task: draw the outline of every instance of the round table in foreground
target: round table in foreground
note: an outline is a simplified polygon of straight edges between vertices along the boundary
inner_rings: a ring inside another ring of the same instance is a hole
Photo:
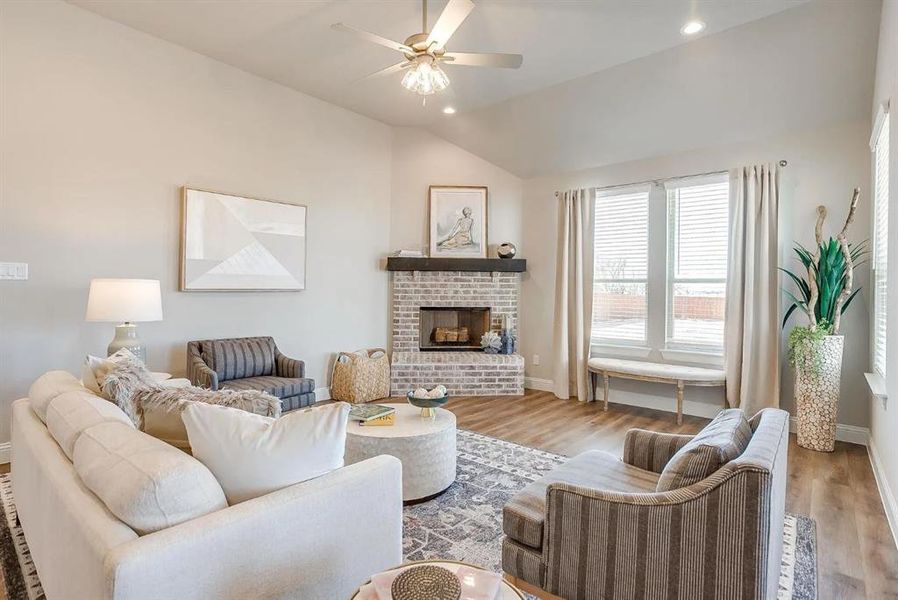
[[[448,569],[454,573],[462,566],[466,566],[477,569],[484,570],[479,567],[463,562],[447,560],[427,560],[425,561],[415,561],[404,564],[396,568],[421,565],[432,565]],[[525,600],[524,594],[515,587],[503,579],[500,585],[500,592],[496,600]],[[349,600],[357,600],[361,598],[360,593],[361,590],[356,591]],[[369,580],[365,585],[371,582]]]
[[[345,460],[347,465],[362,461],[383,454],[394,456],[402,462],[403,492],[403,502],[410,503],[427,500],[447,489],[456,479],[456,419],[453,413],[444,409],[436,409],[435,419],[423,418],[420,409],[404,404],[387,404],[395,409],[395,424],[391,426],[371,426],[350,422],[347,430]]]

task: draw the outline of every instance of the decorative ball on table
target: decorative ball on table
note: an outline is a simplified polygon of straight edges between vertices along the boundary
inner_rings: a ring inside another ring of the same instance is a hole
[[[444,568],[433,565],[422,565],[409,568],[398,575],[391,585],[391,594],[394,600],[458,600],[461,595],[461,585],[455,574]]]
[[[421,387],[407,393],[407,398],[409,403],[414,406],[422,409],[421,416],[425,418],[435,419],[436,415],[435,409],[440,407],[447,403],[449,397],[447,389],[444,385],[438,385],[429,390]]]
[[[516,249],[515,245],[510,242],[506,242],[501,244],[497,248],[497,254],[499,258],[506,259],[510,259],[514,257],[516,253]]]

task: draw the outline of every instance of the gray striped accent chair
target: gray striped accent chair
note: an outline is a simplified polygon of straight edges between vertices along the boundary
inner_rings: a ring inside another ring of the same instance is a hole
[[[631,599],[673,600],[706,599],[759,600],[776,598],[782,551],[787,467],[788,413],[778,409],[764,409],[745,422],[751,437],[741,440],[745,430],[737,423],[731,429],[741,452],[686,488],[666,489],[659,485],[662,473],[672,460],[697,460],[693,441],[701,437],[630,430],[626,436],[623,460],[596,450],[576,456],[517,494],[504,507],[502,565],[508,579],[540,597],[570,600]],[[724,410],[708,427],[710,438],[720,441],[722,421],[735,418]]]
[[[210,389],[257,390],[266,392],[281,399],[282,413],[309,406],[315,402],[315,381],[305,377],[304,361],[287,357],[279,351],[272,337],[249,337],[225,339],[190,341],[187,346],[187,376],[194,385]]]

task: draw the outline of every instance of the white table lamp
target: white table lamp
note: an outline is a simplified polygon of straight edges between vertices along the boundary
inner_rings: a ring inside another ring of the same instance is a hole
[[[115,337],[107,348],[108,356],[123,348],[128,349],[146,363],[146,349],[138,336],[136,322],[158,321],[162,320],[161,288],[159,280],[139,279],[91,279],[86,315],[87,321],[120,323],[116,326]]]

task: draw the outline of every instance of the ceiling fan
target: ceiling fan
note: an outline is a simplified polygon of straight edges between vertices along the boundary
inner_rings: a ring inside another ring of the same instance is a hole
[[[522,65],[523,57],[517,54],[453,52],[446,51],[446,45],[451,37],[474,8],[472,0],[449,0],[432,29],[427,32],[427,0],[423,0],[422,32],[411,35],[402,43],[340,23],[332,24],[332,29],[354,34],[363,39],[402,52],[404,60],[370,75],[366,79],[407,71],[402,80],[403,87],[424,97],[443,90],[451,83],[440,65],[450,65],[517,69]]]

